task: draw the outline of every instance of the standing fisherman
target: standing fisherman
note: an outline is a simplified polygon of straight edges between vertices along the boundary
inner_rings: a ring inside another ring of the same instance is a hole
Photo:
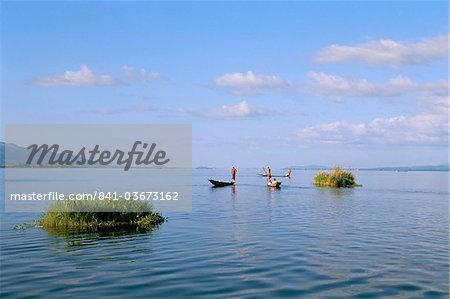
[[[232,180],[231,178],[232,182],[235,182],[236,175],[236,171],[237,171],[235,167],[233,166],[231,169]]]
[[[265,168],[265,173],[268,178],[271,179],[271,170],[269,166],[268,166],[266,167]]]
[[[290,168],[289,168],[286,174],[285,173],[285,177],[286,177],[290,178],[291,174],[291,172],[292,172]]]
[[[268,184],[271,183],[271,171],[269,166],[268,166],[266,167],[265,168],[266,180]]]

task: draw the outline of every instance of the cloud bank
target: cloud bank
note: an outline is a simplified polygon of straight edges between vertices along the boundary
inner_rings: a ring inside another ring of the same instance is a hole
[[[297,135],[301,141],[311,143],[348,144],[369,143],[406,144],[437,144],[448,145],[449,131],[449,96],[433,98],[432,103],[432,107],[427,112],[412,116],[406,116],[402,115],[385,118],[376,118],[367,123],[353,123],[346,121],[338,121],[314,125],[302,128],[297,131]]]
[[[97,75],[92,72],[86,65],[81,65],[80,70],[76,71],[66,71],[62,74],[56,75],[39,77],[32,81],[33,84],[40,86],[49,87],[72,86],[109,86],[114,85],[121,84],[121,81],[109,75]]]
[[[123,66],[122,69],[123,76],[121,78],[117,78],[111,75],[104,74],[102,75],[95,75],[87,65],[81,65],[80,70],[76,71],[66,71],[62,74],[39,77],[31,81],[33,84],[38,86],[49,87],[76,86],[110,86],[129,83],[142,82],[147,83],[161,76],[158,72],[148,71],[143,68],[138,68],[127,66]]]
[[[395,66],[406,64],[424,64],[440,58],[446,58],[449,54],[448,50],[449,36],[441,35],[425,38],[420,41],[416,42],[397,41],[389,39],[376,40],[351,46],[345,45],[334,44],[318,52],[315,56],[315,61],[321,63],[336,63],[350,61],[362,62],[375,65],[377,64]]]
[[[270,89],[283,87],[289,85],[290,83],[276,76],[268,76],[255,74],[251,70],[246,73],[233,73],[225,74],[215,79],[215,84],[218,86],[230,89],[234,93],[240,95],[244,94],[247,95],[253,95],[258,93],[264,89]]]
[[[108,107],[91,109],[84,109],[80,112],[87,113],[101,115],[113,115],[117,114],[134,113],[142,113],[149,112],[157,110],[156,109],[147,104],[141,104],[134,106],[130,107],[126,107],[110,108]]]
[[[196,116],[200,116],[214,118],[243,118],[261,116],[267,113],[262,109],[255,107],[251,105],[246,101],[242,101],[235,105],[223,105],[217,108],[213,108],[208,110],[198,110],[178,109],[178,112],[192,115]]]
[[[324,73],[310,72],[308,75],[310,81],[302,90],[307,93],[319,96],[324,96],[339,99],[343,97],[391,97],[400,96],[407,93],[413,93],[425,95],[443,95],[447,94],[448,84],[445,80],[431,83],[417,83],[407,77],[401,76],[395,77],[384,83],[374,83],[364,79],[357,79],[349,80],[342,77]]]
[[[160,77],[160,73],[152,71],[148,71],[143,68],[137,68],[126,65],[122,67],[122,70],[125,75],[126,80],[129,81],[137,81],[148,82]]]

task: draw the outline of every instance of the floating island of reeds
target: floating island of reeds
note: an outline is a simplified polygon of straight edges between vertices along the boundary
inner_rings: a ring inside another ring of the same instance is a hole
[[[58,201],[49,206],[48,210],[43,214],[41,218],[28,225],[22,225],[16,226],[16,229],[23,229],[30,226],[41,227],[45,229],[60,229],[75,230],[105,228],[133,228],[149,230],[155,228],[167,220],[159,212],[154,212],[150,204],[144,201],[127,200],[120,198],[115,200],[84,200],[76,201],[68,200]]]
[[[352,172],[346,171],[339,167],[334,167],[331,171],[327,172],[326,171],[322,171],[316,174],[313,181],[315,186],[325,187],[344,188],[360,187],[360,185],[355,182],[355,177]]]

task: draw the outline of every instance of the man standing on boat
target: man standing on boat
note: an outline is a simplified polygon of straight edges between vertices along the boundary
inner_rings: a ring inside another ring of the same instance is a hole
[[[236,172],[237,171],[235,167],[234,166],[231,168],[232,182],[235,182]]]
[[[264,172],[265,170],[266,180],[267,184],[268,184],[272,183],[271,178],[271,171],[269,166],[267,166],[266,168],[265,166]]]
[[[286,177],[290,178],[291,174],[291,170],[290,167],[285,175],[285,177]]]
[[[271,179],[271,170],[269,166],[268,166],[264,168],[266,176],[268,179]]]

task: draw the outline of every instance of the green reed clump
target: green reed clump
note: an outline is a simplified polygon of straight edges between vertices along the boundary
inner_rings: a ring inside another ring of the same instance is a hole
[[[356,184],[354,175],[350,171],[346,171],[339,167],[334,167],[330,172],[326,172],[322,171],[316,174],[314,178],[314,185],[318,186],[337,187],[337,188],[344,187],[355,187],[361,185]]]
[[[135,226],[141,228],[151,228],[164,222],[166,219],[158,213],[152,211],[152,207],[146,202],[142,201],[126,200],[121,198],[116,200],[84,200],[76,201],[66,200],[56,202],[49,207],[46,213],[43,214],[42,218],[37,221],[37,225],[47,228],[64,228],[73,229],[84,228],[107,227]]]

